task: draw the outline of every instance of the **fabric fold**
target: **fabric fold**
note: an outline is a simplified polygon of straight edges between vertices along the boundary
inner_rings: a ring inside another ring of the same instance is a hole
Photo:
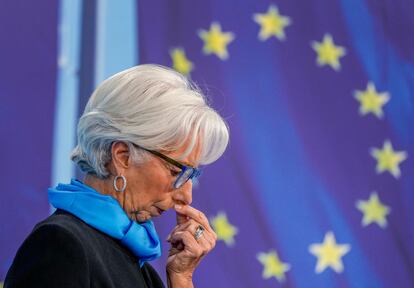
[[[48,189],[49,202],[56,208],[64,210],[76,216],[92,227],[112,237],[117,239],[133,253],[137,257],[140,267],[146,262],[153,260],[161,256],[161,247],[159,237],[151,220],[141,223],[137,223],[129,218],[116,199],[108,195],[104,195],[76,179],[72,179],[70,184],[60,184],[55,188]]]

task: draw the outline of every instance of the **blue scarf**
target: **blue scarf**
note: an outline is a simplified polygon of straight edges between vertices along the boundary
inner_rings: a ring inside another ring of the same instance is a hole
[[[100,193],[88,186],[77,180],[73,179],[70,184],[60,184],[55,188],[48,189],[49,202],[56,208],[64,210],[78,217],[91,226],[108,235],[119,240],[124,245],[138,258],[140,267],[147,261],[150,261],[161,256],[161,251],[160,240],[155,229],[153,222],[149,220],[143,223],[138,223],[130,219],[115,198]]]

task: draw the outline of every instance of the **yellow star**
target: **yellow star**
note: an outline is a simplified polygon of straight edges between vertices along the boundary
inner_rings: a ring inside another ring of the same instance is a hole
[[[357,201],[356,206],[363,214],[362,225],[366,226],[374,222],[378,224],[381,228],[385,228],[387,224],[386,216],[390,213],[390,208],[382,204],[379,199],[377,193],[373,192],[370,196],[369,200],[365,201],[361,200]]]
[[[238,233],[238,229],[234,226],[229,223],[226,214],[220,211],[217,215],[210,220],[212,227],[216,233],[217,235],[217,239],[219,240],[223,240],[226,244],[230,246],[234,244],[234,236]]]
[[[328,34],[325,34],[322,42],[318,42],[314,41],[312,43],[312,47],[318,55],[317,62],[318,66],[329,65],[336,71],[340,70],[341,66],[339,60],[339,58],[344,56],[346,53],[346,49],[340,46],[336,46],[333,41],[332,36]]]
[[[378,93],[374,84],[369,82],[365,91],[356,91],[354,96],[360,103],[360,107],[359,112],[361,115],[365,115],[371,112],[379,118],[382,118],[383,114],[382,107],[388,102],[390,98],[389,94],[385,92],[383,93]]]
[[[404,151],[394,151],[391,143],[389,140],[385,140],[384,144],[382,149],[375,148],[371,148],[371,156],[377,160],[376,171],[378,174],[387,171],[392,174],[395,178],[399,178],[401,174],[399,164],[403,161],[407,159],[407,153]]]
[[[285,40],[285,35],[284,31],[285,27],[291,24],[290,18],[285,16],[280,15],[278,9],[275,5],[270,5],[266,14],[262,14],[256,13],[253,17],[254,21],[261,25],[261,29],[259,35],[259,39],[263,41],[266,40],[272,36],[274,36],[280,40]]]
[[[206,54],[214,54],[222,60],[228,59],[227,45],[234,40],[235,37],[233,33],[229,32],[222,32],[221,27],[219,23],[213,22],[210,27],[210,31],[202,30],[199,31],[199,36],[204,42],[203,52]]]
[[[172,59],[174,69],[184,75],[188,75],[193,69],[193,62],[189,61],[185,54],[185,50],[178,48],[176,48],[170,51],[170,55]]]
[[[263,274],[262,272],[262,277],[265,279],[270,279],[268,278],[274,277],[279,281],[281,282],[285,280],[285,271],[286,273],[290,269],[290,265],[286,263],[281,262],[276,252],[276,251],[273,250],[268,253],[258,253],[257,258],[261,263],[264,267]]]
[[[325,235],[323,243],[317,244],[311,244],[309,247],[309,252],[314,255],[318,258],[316,267],[315,268],[315,273],[320,273],[324,271],[327,267],[331,267],[335,272],[340,273],[344,270],[341,258],[350,251],[350,244],[337,244],[333,232],[329,231]]]

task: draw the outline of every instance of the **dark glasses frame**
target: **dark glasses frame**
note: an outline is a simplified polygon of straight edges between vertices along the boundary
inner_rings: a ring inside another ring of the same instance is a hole
[[[133,144],[133,145],[154,155],[175,166],[181,169],[180,173],[177,177],[173,185],[174,188],[177,189],[183,186],[188,180],[199,177],[201,174],[201,170],[197,168],[187,165],[185,165],[161,153],[157,151],[147,149],[139,146],[135,144]]]

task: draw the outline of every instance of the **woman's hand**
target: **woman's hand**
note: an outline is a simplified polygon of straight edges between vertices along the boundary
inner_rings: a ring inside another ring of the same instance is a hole
[[[176,205],[175,208],[177,216],[177,225],[170,234],[167,240],[171,245],[167,262],[167,272],[170,284],[175,284],[171,282],[180,283],[180,287],[192,287],[192,276],[195,269],[200,262],[202,258],[214,248],[217,238],[216,234],[210,226],[207,217],[200,211],[188,205]],[[198,239],[195,239],[195,233],[200,224],[204,229],[204,231]]]

